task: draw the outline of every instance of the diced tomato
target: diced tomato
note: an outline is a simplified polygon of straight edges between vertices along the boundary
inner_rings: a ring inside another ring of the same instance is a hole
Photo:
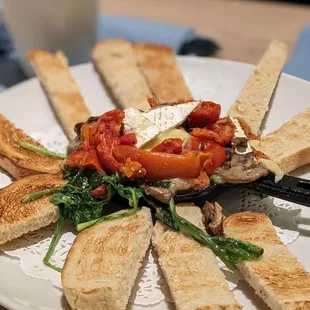
[[[99,160],[97,156],[97,153],[95,149],[89,149],[87,150],[83,150],[73,151],[67,159],[66,163],[69,167],[76,168],[88,168],[95,169],[100,172],[103,172],[103,169]]]
[[[133,146],[137,143],[137,139],[135,133],[127,133],[129,134],[122,135],[120,138],[120,144],[125,145],[129,145]]]
[[[217,133],[209,129],[201,128],[193,128],[191,132],[191,135],[200,139],[203,141],[208,141],[217,143],[221,145],[225,145],[224,139],[220,137],[221,136]]]
[[[195,185],[196,183],[195,188],[197,189],[206,188],[210,186],[210,180],[206,172],[205,171],[201,171],[199,175],[195,180]]]
[[[216,123],[212,125],[211,130],[212,130],[218,134],[224,140],[224,144],[226,145],[231,143],[233,137],[235,132],[235,128],[234,126],[229,119],[230,118],[225,118],[223,119],[219,119]]]
[[[94,197],[105,197],[107,194],[107,188],[105,184],[103,184],[101,185],[92,191],[91,194]]]
[[[182,139],[178,138],[168,138],[170,139],[166,139],[162,142],[151,149],[152,152],[162,152],[174,154],[181,154],[182,152],[182,143],[183,143]]]
[[[159,104],[157,100],[153,97],[151,97],[147,99],[147,100],[149,104],[151,108],[152,106],[152,108],[157,106]]]
[[[220,105],[210,101],[202,101],[198,107],[189,115],[190,125],[191,128],[198,127],[205,127],[209,124],[211,123],[215,123],[219,118],[221,111],[221,107]]]
[[[125,162],[128,157],[133,161],[139,162],[146,171],[146,178],[151,181],[156,181],[180,177],[181,178],[194,178],[198,177],[201,169],[201,165],[198,152],[190,152],[184,155],[180,155],[165,153],[145,151],[134,147],[122,145],[119,145],[114,148],[113,152],[116,159],[120,162]]]
[[[127,158],[124,166],[122,170],[123,173],[129,178],[139,178],[145,175],[146,173],[146,171],[139,162],[135,161],[133,161],[129,158]]]

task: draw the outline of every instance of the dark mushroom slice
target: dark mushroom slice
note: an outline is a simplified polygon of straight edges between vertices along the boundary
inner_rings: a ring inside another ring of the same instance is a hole
[[[171,190],[167,189],[167,188],[151,186],[143,186],[143,188],[146,194],[149,195],[163,203],[168,204],[171,198],[172,193]]]
[[[219,168],[217,169],[216,173],[220,176],[223,181],[228,183],[239,184],[252,182],[260,178],[268,175],[269,171],[260,163],[256,163],[254,160],[254,153],[248,153],[246,154],[233,154],[230,162],[225,165],[225,167]]]
[[[206,201],[203,207],[202,208],[202,212],[204,216],[205,222],[206,231],[211,235],[221,235],[222,233],[222,226],[224,218],[223,211],[222,213],[222,208],[219,203],[216,202],[213,204],[207,201]]]

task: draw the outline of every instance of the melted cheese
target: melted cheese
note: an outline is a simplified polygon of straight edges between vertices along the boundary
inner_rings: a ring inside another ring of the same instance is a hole
[[[187,142],[190,137],[189,133],[187,133],[184,129],[178,128],[172,128],[160,134],[147,143],[141,148],[145,150],[150,150],[154,147],[162,142],[167,139],[174,138],[179,138],[183,140],[183,144]]]

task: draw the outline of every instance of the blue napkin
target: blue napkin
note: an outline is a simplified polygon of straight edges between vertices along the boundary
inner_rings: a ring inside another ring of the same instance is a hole
[[[178,25],[142,18],[118,15],[111,15],[106,14],[102,15],[99,15],[98,23],[99,27],[98,32],[98,40],[117,38],[124,38],[133,42],[149,42],[166,45],[172,48],[177,54],[194,54],[200,56],[209,56],[219,49],[218,45],[215,41],[201,37],[192,29],[183,25]]]
[[[123,38],[135,42],[149,42],[167,45],[171,47],[177,54],[193,54],[199,56],[210,56],[219,49],[219,45],[214,41],[197,35],[195,31],[186,26],[169,24],[167,23],[140,18],[117,15],[111,15],[106,14],[102,15],[98,15],[98,40],[113,38]],[[26,77],[20,69],[18,60],[14,58],[12,42],[4,24],[0,24],[0,84],[11,86],[26,79]],[[2,9],[0,4],[0,14]]]
[[[284,69],[284,72],[306,80],[310,81],[310,24],[309,26],[304,27],[300,33],[298,38],[294,49],[291,56]]]

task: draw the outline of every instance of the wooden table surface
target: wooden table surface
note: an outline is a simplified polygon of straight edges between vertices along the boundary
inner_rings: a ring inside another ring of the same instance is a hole
[[[129,15],[150,18],[178,24],[188,25],[204,35],[213,38],[221,45],[222,49],[216,57],[250,63],[256,63],[265,50],[272,39],[277,39],[282,41],[287,44],[290,48],[293,47],[299,32],[305,24],[310,23],[310,6],[275,2],[257,1],[246,0],[242,1],[226,0],[132,0],[128,1],[120,0],[100,0],[100,7],[101,11],[108,13]]]
[[[187,25],[193,28],[198,32],[204,35],[214,39],[223,47],[216,57],[250,63],[256,63],[265,50],[272,39],[279,39],[293,48],[298,34],[302,27],[310,22],[310,6],[297,5],[246,0],[242,1],[224,0],[132,0],[128,1],[120,0],[100,0],[100,10],[105,13],[131,15],[155,19],[173,23]],[[6,309],[0,306],[0,310]]]

